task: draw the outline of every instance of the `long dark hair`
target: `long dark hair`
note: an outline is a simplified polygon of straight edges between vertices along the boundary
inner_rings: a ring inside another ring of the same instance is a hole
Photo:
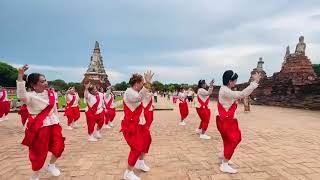
[[[238,78],[238,76],[236,72],[235,74],[232,70],[228,70],[224,72],[223,77],[223,85],[227,86],[231,80],[232,81],[239,79]]]
[[[198,89],[202,88],[202,85],[206,83],[205,80],[199,80],[198,83]]]
[[[24,75],[24,78],[22,78],[26,81],[26,85],[27,89],[35,90],[33,88],[33,86],[37,84],[41,76],[46,77],[42,74],[38,73],[32,73],[28,75]]]

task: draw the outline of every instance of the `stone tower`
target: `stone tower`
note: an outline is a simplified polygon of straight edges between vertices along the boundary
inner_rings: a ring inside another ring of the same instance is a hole
[[[262,79],[266,78],[267,77],[266,73],[263,68],[264,61],[263,61],[262,57],[260,57],[258,63],[257,62],[257,67],[255,68],[251,71],[251,75],[256,74],[254,73],[259,72],[261,75]],[[249,82],[250,82],[252,81],[251,76],[250,77]]]
[[[111,84],[110,83],[108,79],[108,75],[106,73],[103,63],[103,59],[101,55],[100,46],[99,48],[99,44],[96,40],[92,56],[91,57],[89,66],[85,74],[83,75],[85,76],[82,82],[84,84],[88,82],[92,83],[91,84],[106,88],[107,87]]]
[[[299,39],[299,43],[297,44],[295,52],[290,54],[290,50],[288,55],[288,53],[286,53],[284,61],[281,70],[277,75],[276,79],[277,81],[284,82],[285,80],[289,81],[294,85],[301,85],[312,84],[313,82],[317,77],[310,60],[305,54],[306,45],[304,42],[304,38],[302,35]]]

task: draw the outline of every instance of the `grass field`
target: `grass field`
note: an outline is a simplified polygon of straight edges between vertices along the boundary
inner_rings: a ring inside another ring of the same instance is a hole
[[[59,108],[64,108],[66,104],[66,100],[65,100],[64,96],[59,96],[58,100],[59,104]],[[86,107],[86,105],[83,100],[83,98],[80,98],[80,109],[82,109]],[[116,96],[115,99],[116,103],[118,101],[120,101],[124,98],[121,96]],[[19,99],[15,96],[9,96],[7,97],[11,100],[17,100]],[[124,108],[123,107],[123,105],[121,104],[122,107],[119,108]],[[118,107],[116,107],[117,108],[118,110]]]

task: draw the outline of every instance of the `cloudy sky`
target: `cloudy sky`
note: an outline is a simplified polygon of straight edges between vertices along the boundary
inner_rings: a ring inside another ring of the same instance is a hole
[[[210,0],[157,0],[126,0],[35,0],[22,1],[18,0],[0,0],[0,60],[16,66],[27,63],[31,66],[30,72],[34,71],[44,73],[49,80],[60,79],[67,81],[81,81],[86,70],[96,40],[100,42],[105,66],[113,84],[129,78],[133,72],[142,72],[151,68],[156,74],[156,79],[164,82],[195,83],[201,78],[207,79],[216,78],[217,84],[221,84],[221,77],[224,70],[233,69],[240,75],[239,82],[246,81],[249,77],[250,72],[256,65],[259,57],[262,56],[265,62],[264,67],[269,76],[280,70],[286,46],[290,44],[291,52],[295,49],[299,36],[304,34],[307,45],[307,54],[313,63],[320,63],[320,0],[226,0],[222,1]]]

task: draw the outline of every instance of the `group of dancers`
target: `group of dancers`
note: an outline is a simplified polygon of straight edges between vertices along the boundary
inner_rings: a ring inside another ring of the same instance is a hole
[[[23,79],[25,73],[28,69],[28,65],[25,65],[19,69],[19,73],[17,81],[17,96],[24,104],[24,110],[20,113],[25,125],[25,136],[21,144],[29,146],[29,158],[31,162],[33,173],[30,180],[35,180],[39,179],[39,171],[44,165],[48,152],[52,152],[52,157],[46,169],[54,176],[60,176],[60,171],[54,164],[64,151],[65,141],[59,121],[58,114],[54,92],[48,88],[48,84],[44,75],[36,73],[32,73],[27,76],[26,80]],[[122,177],[126,180],[141,180],[133,171],[136,168],[146,172],[151,170],[144,160],[149,150],[152,140],[150,132],[150,127],[154,119],[153,108],[153,97],[151,83],[154,74],[150,70],[143,75],[137,74],[133,74],[129,81],[130,87],[125,91],[123,99],[124,115],[121,119],[121,131],[130,149],[128,157],[128,165]],[[221,160],[220,170],[229,173],[234,173],[238,172],[229,165],[229,161],[233,154],[235,149],[241,140],[241,133],[239,129],[236,113],[237,105],[237,101],[251,94],[258,84],[261,77],[259,73],[252,75],[253,80],[249,86],[242,91],[233,91],[239,75],[228,69],[223,75],[223,86],[221,86],[219,93],[216,120],[217,127],[221,135],[224,147],[222,153],[218,156]],[[105,93],[99,92],[97,87],[89,83],[85,85],[84,98],[88,106],[85,114],[87,121],[89,141],[96,141],[102,137],[100,130],[106,122],[104,119],[108,119],[107,124],[111,126],[110,119],[114,114],[111,100],[114,97],[110,96],[111,87],[108,87]],[[199,89],[197,97],[200,105],[196,110],[199,115],[201,122],[197,131],[201,139],[211,139],[205,133],[208,127],[210,121],[211,111],[209,107],[210,95],[212,94],[214,81],[210,81],[209,88],[204,79],[200,80],[198,84]],[[76,126],[76,122],[79,118],[79,97],[73,88],[69,88],[67,95],[67,103],[65,114],[68,119],[68,128],[71,129]],[[180,124],[185,125],[185,120],[189,113],[185,95],[181,89],[178,96],[180,101],[179,105],[181,117]],[[26,91],[26,87],[31,89],[31,91]],[[107,113],[111,107],[110,114]]]

